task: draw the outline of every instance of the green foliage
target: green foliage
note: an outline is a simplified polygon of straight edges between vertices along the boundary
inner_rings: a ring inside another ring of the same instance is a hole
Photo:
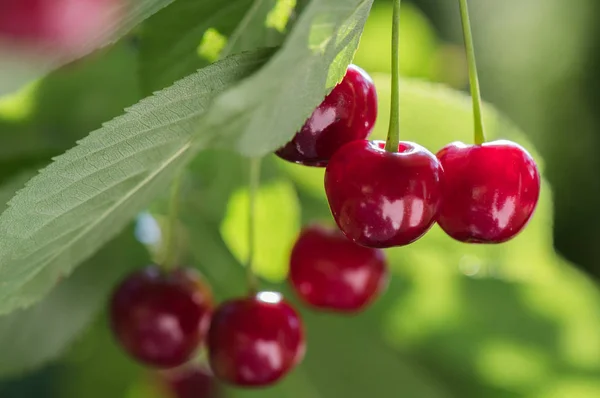
[[[253,268],[258,275],[274,282],[282,282],[287,277],[289,253],[299,233],[300,221],[300,206],[294,188],[290,182],[285,180],[275,180],[262,185],[257,192],[255,212],[255,245],[254,250],[255,256]],[[249,193],[247,188],[234,192],[229,202],[226,215],[221,226],[221,233],[225,242],[240,263],[245,263],[249,252],[248,239]]]
[[[265,68],[235,88],[218,96],[220,91],[254,71],[268,56],[265,52],[236,56],[207,67],[134,106],[124,115],[107,124],[80,142],[78,146],[58,158],[11,201],[10,207],[0,218],[0,234],[5,236],[0,245],[0,278],[2,282],[0,313],[30,305],[46,293],[51,285],[38,278],[29,283],[42,269],[46,279],[51,280],[60,274],[69,274],[78,263],[86,259],[118,232],[139,211],[161,192],[180,167],[200,149],[221,144],[224,138],[234,140],[233,134],[238,135],[243,151],[271,150],[291,136],[302,123],[309,109],[314,108],[327,90],[340,78],[358,43],[361,29],[370,7],[371,1],[357,2],[356,8],[340,7],[339,0],[332,0],[324,4],[312,2],[296,25],[284,47]],[[244,129],[237,123],[244,118],[227,115],[233,104],[240,111],[238,95],[263,107],[285,101],[281,96],[269,97],[268,90],[257,96],[254,85],[263,83],[275,89],[270,71],[279,70],[275,75],[284,76],[283,67],[288,75],[285,79],[290,85],[290,92],[280,92],[293,106],[276,118],[262,113],[252,105],[246,104],[243,114],[264,126],[258,131]],[[282,124],[267,131],[276,133],[277,138],[263,137],[255,140],[254,134],[264,135],[265,123],[278,120]],[[219,96],[205,118],[201,117],[212,99]],[[303,98],[294,94],[301,89],[308,93]],[[300,81],[300,74],[304,74],[308,67],[309,75]],[[214,126],[216,119],[220,125],[229,120],[228,126]]]
[[[132,231],[128,229],[118,238],[106,246],[69,278],[64,280],[47,281],[43,273],[36,278],[44,277],[44,282],[58,285],[43,302],[29,308],[0,317],[0,339],[5,342],[2,348],[2,361],[0,361],[0,377],[14,376],[36,368],[58,358],[78,335],[92,320],[101,306],[105,303],[109,292],[129,270],[147,261],[147,255],[140,245],[134,241]],[[35,172],[23,172],[5,184],[0,191],[0,203],[6,203]]]
[[[134,239],[131,229],[127,229],[124,233],[102,249],[91,259],[87,261],[67,279],[51,281],[44,277],[42,282],[57,284],[56,288],[41,302],[31,307],[0,317],[0,337],[5,343],[2,347],[2,361],[0,361],[0,377],[14,376],[32,370],[60,357],[85,328],[90,324],[107,300],[109,294],[117,283],[125,276],[127,272],[148,262],[148,255]]]
[[[9,98],[0,99],[0,157],[10,166],[1,179],[64,148],[109,116],[137,100],[141,91],[161,90],[86,137],[30,181],[0,217],[0,314],[0,333],[0,376],[16,375],[60,357],[74,341],[78,342],[58,367],[54,389],[59,398],[147,397],[156,381],[118,349],[110,335],[105,315],[81,338],[77,338],[94,319],[112,287],[128,270],[145,265],[147,259],[129,229],[118,235],[144,207],[165,219],[163,194],[174,176],[185,166],[180,217],[185,263],[199,268],[210,283],[218,300],[246,294],[244,263],[247,252],[247,160],[239,155],[265,155],[287,141],[344,73],[356,50],[373,0],[231,0],[178,0],[140,25],[139,50],[124,39],[108,50],[57,72]],[[387,251],[393,275],[389,290],[375,306],[357,317],[335,317],[302,309],[307,328],[308,350],[305,362],[282,383],[267,390],[227,390],[228,397],[378,397],[595,398],[600,396],[600,294],[597,287],[556,254],[552,246],[552,200],[546,183],[537,213],[526,231],[512,242],[494,247],[457,244],[436,227],[414,245]],[[271,285],[287,275],[287,257],[300,223],[317,219],[332,223],[323,191],[323,170],[298,166],[267,156],[263,161],[263,176],[257,204],[257,272],[268,280],[263,287],[282,290],[293,302],[295,298],[286,286]],[[472,140],[471,103],[464,94],[436,85],[404,79],[401,85],[401,139],[417,141],[433,151],[454,140]],[[438,43],[421,14],[406,12],[405,36],[413,45],[403,67],[407,75],[432,76],[428,63]],[[489,137],[511,138],[532,150],[519,130],[489,106],[484,109]],[[368,48],[386,45],[372,19],[358,59],[371,70],[384,71],[385,57],[374,58]],[[380,98],[379,118],[373,136],[383,140],[388,125],[390,76],[374,75]],[[171,1],[139,1],[120,34]],[[0,203],[5,204],[32,174],[25,171],[0,187]],[[384,5],[372,18],[387,19]]]
[[[145,370],[124,354],[116,344],[108,323],[109,316],[107,312],[103,312],[97,321],[82,337],[64,359],[60,362],[63,372],[56,378],[55,397],[60,398],[77,398],[84,397],[88,398],[127,397],[132,385],[141,378],[152,376],[151,372]]]
[[[0,159],[11,161],[34,157],[37,163],[47,163],[50,157],[63,152],[104,122],[122,113],[123,109],[135,103],[139,97],[137,73],[138,66],[137,55],[129,43],[120,43],[68,67],[55,71],[42,80],[31,84],[11,95],[0,98]]]
[[[276,46],[281,43],[282,35],[274,29],[267,26],[267,18],[277,4],[277,0],[229,0],[225,6],[221,0],[198,1],[194,0],[179,0],[160,13],[147,20],[144,24],[140,50],[141,62],[140,74],[145,93],[150,93],[171,84],[175,81],[215,61],[220,57],[261,47]],[[285,13],[278,19],[285,21]]]
[[[6,313],[16,308],[30,305],[46,293],[58,275],[68,274],[82,261],[89,257],[123,228],[131,218],[165,188],[178,170],[193,155],[191,139],[199,119],[213,96],[231,84],[249,74],[264,62],[265,52],[230,57],[206,68],[130,108],[126,114],[108,123],[80,142],[78,146],[59,157],[36,177],[10,202],[9,207],[0,218],[0,278],[2,282],[0,312]],[[29,282],[42,270],[46,277]],[[205,134],[201,141],[210,140],[210,134]]]
[[[25,62],[17,56],[0,48],[0,95],[4,95],[17,89],[29,82],[72,60],[72,58],[57,57],[38,59],[29,59]],[[174,0],[131,0],[123,3],[118,10],[114,11],[116,16],[121,13],[125,15],[118,23],[106,25],[103,30],[96,32],[97,37],[90,38],[90,43],[105,45],[112,43],[125,35],[147,18],[172,2]],[[97,48],[87,43],[79,52],[79,56],[87,55]],[[98,42],[97,38],[103,39]]]
[[[282,48],[265,67],[239,85],[227,91],[216,100],[202,125],[205,129],[221,131],[215,144],[222,148],[233,149],[245,155],[253,156],[264,155],[285,144],[303,123],[325,96],[344,75],[358,45],[362,30],[372,4],[372,0],[325,0],[311,2],[299,17]]]
[[[435,60],[436,51],[439,44],[431,25],[424,15],[410,3],[403,2],[401,12],[400,39],[400,50],[401,54],[400,61],[401,75],[409,77],[434,78],[432,67]],[[370,72],[391,73],[391,52],[392,16],[393,6],[391,2],[375,4],[365,28],[360,48],[355,57],[354,62]],[[377,57],[372,57],[373,53],[381,54]]]

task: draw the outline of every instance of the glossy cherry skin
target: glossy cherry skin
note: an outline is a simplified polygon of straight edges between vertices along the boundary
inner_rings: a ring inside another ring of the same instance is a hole
[[[195,271],[190,269],[177,269],[167,273],[155,266],[151,266],[132,274],[121,283],[113,294],[110,310],[110,317],[113,333],[120,344],[133,358],[149,366],[159,368],[170,368],[182,365],[190,359],[204,339],[208,330],[213,307],[211,293]]]
[[[439,151],[437,155],[444,168],[445,174],[443,189],[443,199],[438,220],[439,225],[449,235],[459,241],[473,243],[499,243],[507,241],[516,236],[526,225],[532,216],[537,204],[540,192],[540,175],[535,161],[525,149],[515,143],[503,139],[478,145],[467,145],[460,142],[451,143]]]
[[[300,316],[283,298],[279,293],[269,292],[262,292],[252,296],[231,300],[220,305],[215,312],[211,325],[208,338],[209,362],[216,377],[222,381],[236,386],[256,387],[269,385],[281,379],[303,359],[305,350],[303,326]]]
[[[332,91],[312,114],[300,130],[290,142],[276,152],[278,156],[288,161],[305,165],[322,167],[326,166],[333,154],[346,143],[367,138],[373,128],[377,115],[377,95],[374,83],[368,74],[360,68],[354,65],[349,65],[345,77]]]
[[[432,226],[436,218],[441,197],[441,182],[443,178],[443,170],[436,157],[429,151],[417,144],[410,142],[401,142],[397,153],[386,152],[384,142],[361,140],[349,143],[339,150],[332,158],[327,167],[325,175],[325,189],[332,214],[340,229],[349,239],[363,246],[381,248],[406,245],[418,239]]]
[[[166,391],[168,397],[177,398],[217,398],[221,396],[219,386],[211,372],[207,369],[198,365],[191,365],[167,371],[161,373],[162,388]]]
[[[329,228],[318,225],[311,225],[302,231],[293,248],[291,255],[289,279],[293,288],[303,301],[317,309],[349,313],[354,313],[364,309],[370,303],[387,287],[388,277],[388,269],[383,250],[361,246],[351,241],[336,228]]]

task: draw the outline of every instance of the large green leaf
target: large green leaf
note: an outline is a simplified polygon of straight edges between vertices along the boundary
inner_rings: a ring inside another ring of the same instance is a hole
[[[11,201],[11,206],[0,218],[0,314],[30,304],[49,289],[45,281],[70,272],[80,262],[86,259],[113,236],[140,210],[162,191],[180,167],[199,150],[229,142],[242,152],[259,148],[274,149],[293,134],[327,91],[342,77],[358,43],[361,30],[371,5],[371,0],[353,1],[328,0],[323,2],[312,2],[304,11],[283,48],[264,69],[247,83],[220,96],[221,91],[251,73],[270,56],[264,51],[232,57],[207,67],[134,106],[127,114],[112,121],[85,139],[75,148],[58,158]],[[289,101],[286,112],[264,114],[269,105],[285,104],[284,99]],[[247,129],[262,118],[279,125]],[[246,126],[241,115],[228,114],[231,106],[251,119]],[[201,117],[215,95],[218,102],[205,117]],[[253,86],[264,84],[268,90]],[[44,277],[32,279],[43,271]]]
[[[112,11],[115,15],[125,15],[116,19],[117,23],[105,25],[101,31],[96,32],[95,37],[91,37],[89,42],[83,43],[75,53],[79,56],[86,55],[96,49],[98,45],[106,45],[114,42],[129,32],[136,26],[147,18],[172,2],[174,0],[134,0],[130,1],[124,1]],[[73,60],[69,58],[54,56],[40,58],[36,56],[31,60],[32,54],[13,53],[9,51],[3,51],[0,47],[0,96],[15,90],[26,83],[50,71]]]
[[[178,170],[193,154],[190,141],[200,118],[213,97],[220,91],[251,73],[265,61],[269,54],[264,51],[232,57],[209,66],[130,108],[126,114],[111,121],[80,142],[78,146],[59,157],[36,177],[11,201],[8,209],[0,218],[0,314],[32,303],[47,291],[52,282],[60,275],[69,274],[76,265],[89,257],[123,228],[131,218],[165,188]],[[203,131],[197,140],[200,144],[216,132]],[[44,278],[33,278],[43,272]]]
[[[213,145],[234,149],[245,155],[263,155],[285,144],[305,121],[327,94],[344,75],[358,45],[361,33],[372,4],[372,0],[325,0],[310,2],[299,18],[281,50],[255,75],[218,97],[202,125],[207,129],[221,131]]]
[[[231,0],[225,4],[220,0],[179,0],[144,23],[140,51],[141,64],[140,73],[144,90],[148,93],[166,86],[221,57],[244,51],[254,50],[263,47],[277,46],[281,43],[282,35],[276,28],[285,27],[291,9],[281,15],[277,21],[280,26],[268,26],[267,19],[278,4],[278,0]]]

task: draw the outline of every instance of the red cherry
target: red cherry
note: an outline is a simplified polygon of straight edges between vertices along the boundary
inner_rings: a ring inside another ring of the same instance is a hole
[[[265,386],[273,383],[282,378],[302,360],[305,350],[303,328],[300,316],[283,298],[279,293],[269,292],[262,292],[250,297],[236,299],[224,303],[218,307],[213,317],[208,338],[208,345],[210,365],[216,377],[225,382],[240,386]]]
[[[97,46],[106,38],[107,28],[115,25],[116,19],[120,19],[123,14],[122,6],[126,3],[122,0],[0,0],[0,38],[3,37],[35,45],[48,45],[61,52],[74,53],[83,50],[85,46]]]
[[[210,371],[201,366],[187,366],[163,372],[161,375],[162,382],[169,397],[178,398],[216,398],[220,396],[219,389],[214,377]]]
[[[406,245],[421,237],[432,225],[436,217],[441,196],[442,167],[434,155],[420,145],[410,142],[400,142],[397,153],[386,152],[384,142],[360,140],[345,145],[331,159],[325,173],[325,188],[330,207],[337,224],[347,237],[360,245],[381,248]]]
[[[474,243],[497,243],[504,242],[514,237],[526,226],[536,207],[540,191],[540,176],[535,161],[525,149],[510,141],[500,140],[479,145],[467,145],[459,142],[451,143],[439,151],[437,155],[444,168],[443,198],[438,219],[438,223],[447,234],[459,241]]]
[[[137,360],[150,366],[161,368],[169,368],[181,365],[189,360],[203,340],[207,332],[212,311],[212,298],[211,293],[195,271],[190,269],[179,269],[166,273],[154,265],[132,274],[122,282],[113,295],[111,305],[111,323],[114,334],[124,349]]]
[[[325,99],[313,113],[301,129],[290,142],[276,152],[278,156],[288,161],[310,166],[324,167],[336,151],[345,144],[351,141],[365,139],[370,133],[373,128],[377,115],[377,95],[374,83],[365,71],[354,65],[349,65],[345,77]]]
[[[339,230],[314,225],[304,229],[295,244],[291,254],[290,271],[290,281],[295,290],[302,299],[309,304],[319,309],[331,310],[345,312],[356,312],[362,310],[378,296],[387,286],[388,272],[385,257],[382,250],[360,246],[346,238]]]

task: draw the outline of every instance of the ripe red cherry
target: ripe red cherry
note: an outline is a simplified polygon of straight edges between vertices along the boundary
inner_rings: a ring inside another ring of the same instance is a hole
[[[222,304],[216,310],[212,320],[208,338],[209,361],[215,376],[222,381],[239,386],[266,386],[280,379],[296,366],[303,358],[305,350],[303,328],[300,316],[283,298],[279,293],[269,292],[262,292],[253,296],[229,301]]]
[[[212,309],[212,295],[197,273],[190,269],[177,269],[167,273],[153,265],[131,275],[123,281],[113,294],[110,311],[112,329],[117,339],[122,346],[132,357],[149,366],[161,368],[169,368],[181,365],[189,360],[205,337],[209,326]]]
[[[293,287],[300,297],[307,303],[319,309],[347,312],[356,312],[362,310],[376,298],[387,286],[388,272],[385,257],[382,250],[360,246],[346,238],[339,230],[316,225],[304,229],[295,244],[291,254],[290,271],[290,280]]]
[[[536,207],[540,191],[540,176],[535,161],[525,149],[510,141],[501,140],[478,145],[467,145],[459,142],[451,143],[439,151],[437,155],[444,169],[443,199],[438,219],[438,223],[447,234],[459,241],[474,243],[501,243],[513,238],[526,226]]]
[[[120,19],[123,13],[122,8],[126,2],[121,0],[0,0],[0,38],[6,38],[30,45],[48,45],[58,51],[71,53],[83,50],[85,46],[97,46],[105,37],[107,27],[114,26],[116,19]]]
[[[384,142],[360,140],[349,143],[339,150],[331,159],[325,172],[325,188],[330,207],[337,224],[347,237],[360,245],[381,248],[406,245],[421,237],[434,223],[441,197],[441,181],[443,174],[442,167],[434,155],[420,145],[409,142],[400,142],[397,153],[386,152]]]
[[[161,375],[162,388],[166,391],[168,397],[177,398],[216,398],[221,396],[218,386],[214,377],[210,371],[201,366],[196,365],[192,365],[163,372]]]
[[[370,133],[373,128],[377,115],[377,94],[373,81],[364,70],[354,65],[350,65],[344,78],[325,99],[313,113],[301,129],[290,142],[276,152],[278,156],[288,161],[311,166],[325,167],[329,160],[340,147],[351,141],[365,139]]]

